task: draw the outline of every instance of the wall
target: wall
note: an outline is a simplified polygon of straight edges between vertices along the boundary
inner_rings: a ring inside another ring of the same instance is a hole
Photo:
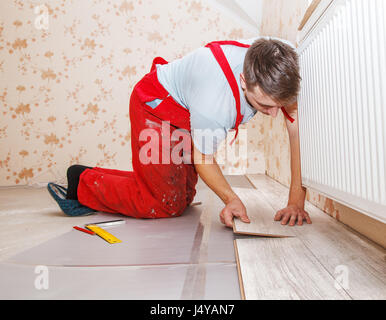
[[[161,56],[170,62],[213,40],[253,38],[257,34],[239,22],[209,6],[205,1],[163,0],[116,1],[108,0],[51,0],[46,2],[31,0],[1,0],[0,5],[0,102],[0,186],[44,185],[48,182],[66,183],[66,168],[74,163],[124,170],[131,170],[130,127],[128,101],[133,87],[149,70],[154,57]],[[258,134],[248,142],[251,146],[248,167],[254,172],[265,172],[263,139],[259,134],[262,121],[261,117],[244,127]],[[224,164],[222,169],[227,170],[228,165]],[[46,6],[37,9],[42,3]],[[48,16],[48,29],[45,23]]]
[[[289,141],[284,118],[281,116],[275,119],[267,117],[262,128],[265,138],[265,154],[267,175],[273,178],[284,185],[290,186],[291,171],[290,168],[290,152]],[[281,0],[265,0],[263,4],[263,18],[261,30],[261,35],[276,36],[296,43],[297,29],[309,4],[309,0],[293,0],[289,1]],[[376,242],[386,248],[386,225],[381,223],[339,203],[327,198],[312,190],[307,189],[306,199],[333,217]]]

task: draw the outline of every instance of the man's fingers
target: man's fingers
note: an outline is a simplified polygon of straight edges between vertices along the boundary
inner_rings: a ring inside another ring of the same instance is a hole
[[[304,219],[306,220],[307,224],[312,224],[312,222],[310,218],[308,213],[306,211],[302,211],[304,212]]]
[[[248,213],[242,212],[244,213],[234,212],[233,214],[234,216],[239,218],[239,219],[245,223],[250,223],[250,220],[247,214]]]
[[[296,223],[298,216],[298,215],[299,214],[295,213],[291,215],[289,224],[290,226],[294,226]],[[299,217],[301,220],[300,216]]]
[[[245,223],[251,223],[251,222],[248,216],[246,215],[242,217],[241,220]]]
[[[233,226],[233,215],[230,211],[226,210],[224,212],[224,224],[228,227],[232,228]]]
[[[290,208],[288,207],[277,212],[274,218],[275,221],[281,221],[282,226],[283,225],[287,225],[289,223],[290,226],[294,226],[297,224],[302,227],[304,219],[308,224],[312,224],[312,222],[310,218],[308,213],[303,209],[301,208],[295,209],[292,207]]]
[[[222,224],[225,224],[224,214],[224,210],[222,210],[220,214],[220,220]]]
[[[283,210],[281,210],[277,212],[274,218],[274,221],[280,221],[282,217],[282,214]]]
[[[301,209],[300,212],[299,216],[300,214],[302,218],[302,220],[305,220],[308,224],[312,224],[312,222],[310,218],[308,213],[303,209]]]
[[[283,213],[282,220],[281,224],[283,225],[286,225],[288,222],[291,216],[289,213],[285,213],[284,215]]]
[[[303,225],[303,220],[306,218],[304,216],[300,215],[298,217],[298,225],[301,226]]]

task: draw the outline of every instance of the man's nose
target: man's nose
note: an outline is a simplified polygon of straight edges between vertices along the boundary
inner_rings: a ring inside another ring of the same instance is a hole
[[[276,108],[270,108],[269,113],[273,118],[276,118],[277,117],[279,108],[275,107]]]

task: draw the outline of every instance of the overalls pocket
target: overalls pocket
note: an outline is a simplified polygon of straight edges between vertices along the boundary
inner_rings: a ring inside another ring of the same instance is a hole
[[[179,104],[169,95],[164,99],[158,99],[145,103],[145,110],[146,110],[155,116],[164,121],[168,121],[172,125],[178,128],[186,130],[190,132],[190,114],[188,110]]]
[[[153,110],[164,100],[159,99],[155,99],[155,100],[148,102],[145,103],[153,109]]]

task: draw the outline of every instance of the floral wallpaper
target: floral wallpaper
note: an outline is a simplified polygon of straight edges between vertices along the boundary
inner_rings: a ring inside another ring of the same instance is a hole
[[[264,148],[267,174],[279,182],[289,187],[291,182],[290,153],[289,139],[283,115],[274,119],[264,116],[266,119],[260,129],[264,135],[265,143]],[[281,0],[264,0],[263,5],[261,35],[275,36],[289,40],[296,44],[297,30],[304,15],[308,7],[308,0],[293,0],[289,1]],[[337,202],[326,197],[311,189],[307,189],[306,199],[319,208],[331,216],[358,231],[374,241],[386,247],[386,226],[381,223]]]
[[[0,186],[29,185],[44,185],[48,182],[66,183],[66,168],[74,163],[123,170],[131,170],[129,99],[133,87],[150,69],[153,58],[159,55],[170,62],[213,40],[238,39],[249,38],[257,36],[231,18],[217,11],[204,1],[170,0],[141,0],[137,1],[119,0],[52,0],[48,1],[26,0],[1,0],[0,5],[0,114]],[[248,168],[249,172],[265,172],[263,137],[259,133],[263,124],[263,118],[259,117],[243,128],[254,134],[248,134],[249,160],[231,164]],[[226,161],[222,166],[225,173],[233,173]]]

